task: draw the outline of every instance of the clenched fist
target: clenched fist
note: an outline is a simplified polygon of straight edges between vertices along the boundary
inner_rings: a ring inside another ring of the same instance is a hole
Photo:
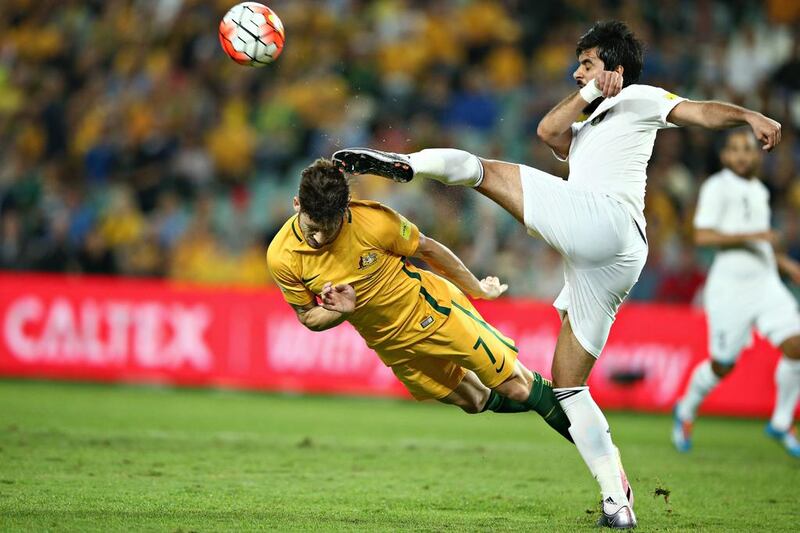
[[[354,311],[356,302],[356,294],[354,289],[351,285],[345,284],[339,284],[334,286],[331,282],[327,282],[323,287],[320,297],[322,301],[322,307],[330,311],[335,311],[344,314],[349,314]]]
[[[755,136],[762,144],[762,149],[766,151],[771,151],[781,140],[781,124],[759,113],[753,113],[748,120]]]
[[[622,90],[623,84],[623,76],[615,71],[602,71],[596,76],[595,81],[598,89],[601,91],[604,98],[609,98],[617,95]]]

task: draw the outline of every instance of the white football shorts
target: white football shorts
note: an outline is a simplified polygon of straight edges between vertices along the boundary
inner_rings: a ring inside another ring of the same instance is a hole
[[[646,261],[648,248],[644,235],[622,203],[601,192],[581,190],[569,185],[567,181],[530,167],[520,165],[524,205],[524,221],[529,233],[540,237],[561,254],[565,262],[565,285],[553,304],[563,317],[568,314],[573,333],[583,347],[596,358],[602,352],[619,307],[637,280]]]
[[[725,365],[734,364],[743,350],[751,345],[753,327],[776,347],[789,338],[800,334],[800,315],[797,302],[792,294],[777,276],[766,276],[763,281],[736,282],[735,280],[709,279],[706,285],[703,297],[709,328],[709,350],[713,360]]]

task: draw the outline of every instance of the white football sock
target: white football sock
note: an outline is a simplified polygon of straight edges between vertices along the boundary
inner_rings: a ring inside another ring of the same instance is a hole
[[[800,360],[793,360],[783,356],[778,363],[775,374],[775,380],[777,387],[776,402],[771,419],[771,426],[776,429],[782,431],[786,431],[790,429],[793,423],[794,413],[800,394]]]
[[[567,388],[555,388],[554,392],[571,423],[569,431],[579,452],[600,486],[604,500],[610,496],[617,505],[628,505],[622,482],[618,452],[612,441],[607,420],[591,396],[587,386]]]
[[[699,406],[710,391],[714,389],[721,379],[713,372],[710,360],[706,360],[697,365],[693,372],[687,389],[682,399],[678,402],[677,411],[678,417],[682,420],[693,421],[696,415]]]
[[[426,149],[409,155],[410,160],[416,176],[436,180],[446,185],[457,185],[473,187],[479,186],[483,178],[483,167],[478,157],[465,151],[448,148],[444,149]]]

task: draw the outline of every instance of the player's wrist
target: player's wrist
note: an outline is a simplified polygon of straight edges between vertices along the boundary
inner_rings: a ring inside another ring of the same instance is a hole
[[[742,108],[742,112],[743,116],[741,117],[747,125],[752,127],[755,123],[764,118],[764,115],[756,111],[746,109]]]
[[[486,293],[479,283],[477,285],[468,289],[464,291],[471,297],[475,299],[486,299]]]
[[[598,88],[597,83],[595,79],[593,79],[582,88],[580,89],[579,93],[582,99],[588,103],[591,103],[598,98],[602,96],[602,91]]]

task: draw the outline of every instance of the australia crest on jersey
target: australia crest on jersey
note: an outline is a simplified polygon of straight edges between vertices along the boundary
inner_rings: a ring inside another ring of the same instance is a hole
[[[365,269],[371,266],[377,262],[378,255],[374,252],[369,252],[371,253],[364,254],[360,256],[358,269],[361,270]]]

